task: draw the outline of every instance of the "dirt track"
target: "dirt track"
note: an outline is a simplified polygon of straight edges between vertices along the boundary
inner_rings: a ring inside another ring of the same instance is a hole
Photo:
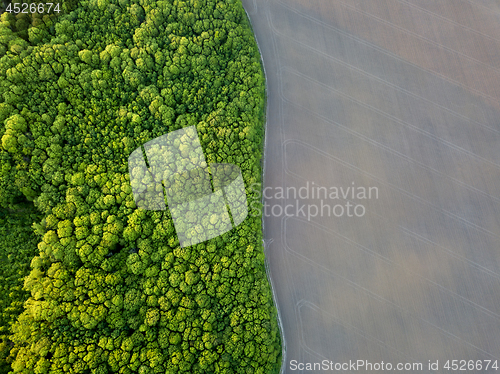
[[[375,362],[421,362],[426,373],[428,361],[439,360],[440,372],[446,360],[500,359],[500,3],[493,0],[242,0],[252,22],[262,52],[268,80],[268,115],[265,183],[267,187],[300,187],[313,182],[318,186],[378,188],[378,199],[347,199],[366,208],[364,217],[315,216],[309,220],[295,211],[288,217],[278,214],[265,218],[266,238],[274,240],[268,245],[267,254],[283,323],[287,349],[286,372],[292,359],[301,362],[365,360]],[[297,203],[291,198],[267,200],[271,206]],[[320,205],[319,199],[300,199],[303,204]],[[330,204],[345,204],[346,199],[323,201]]]

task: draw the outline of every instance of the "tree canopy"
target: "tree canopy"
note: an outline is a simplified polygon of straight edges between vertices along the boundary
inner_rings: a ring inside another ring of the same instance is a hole
[[[0,16],[0,203],[3,213],[20,232],[18,241],[10,230],[1,230],[1,255],[22,265],[1,281],[11,292],[0,321],[2,371],[11,360],[13,373],[278,373],[281,359],[280,337],[272,295],[265,271],[260,217],[247,217],[238,227],[219,237],[181,249],[169,211],[145,211],[135,207],[126,163],[130,153],[151,139],[188,126],[196,126],[208,163],[233,163],[241,168],[246,187],[260,181],[265,99],[264,79],[258,49],[240,0],[188,0],[86,0],[57,16],[34,17],[24,26],[6,12]],[[249,200],[255,191],[247,187]],[[14,218],[23,210],[22,218]]]

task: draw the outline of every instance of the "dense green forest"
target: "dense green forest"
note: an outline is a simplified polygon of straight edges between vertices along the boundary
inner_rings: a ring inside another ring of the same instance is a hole
[[[41,219],[32,206],[26,205],[22,208],[19,204],[18,211],[8,211],[0,208],[0,308],[0,373],[7,373],[15,351],[11,349],[13,344],[9,337],[11,333],[9,328],[23,310],[23,304],[30,294],[23,289],[24,277],[29,274],[31,260],[36,255],[38,239],[30,226],[32,222]]]
[[[151,139],[185,127],[196,126],[208,162],[233,163],[241,168],[246,187],[260,181],[265,100],[265,85],[258,49],[240,0],[138,0],[92,0],[67,3],[60,15],[17,15],[3,12],[0,25],[0,254],[1,262],[0,373],[278,373],[281,361],[281,346],[277,317],[265,271],[260,217],[247,217],[238,227],[212,240],[181,249],[169,211],[146,211],[135,207],[126,163],[130,153]],[[259,198],[247,188],[248,200]]]

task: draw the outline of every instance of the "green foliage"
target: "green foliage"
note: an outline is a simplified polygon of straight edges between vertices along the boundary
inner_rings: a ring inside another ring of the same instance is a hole
[[[0,373],[7,373],[11,363],[17,352],[13,347],[13,343],[10,338],[12,325],[23,309],[23,305],[30,295],[23,288],[24,277],[30,273],[30,263],[36,254],[36,247],[38,240],[30,226],[32,221],[39,221],[40,217],[36,215],[32,207],[18,205],[16,211],[9,211],[5,209],[0,209],[0,325]]]
[[[27,239],[20,244],[30,256],[18,260],[21,265],[31,263],[31,271],[23,283],[31,295],[16,323],[11,325],[14,361],[11,367],[15,373],[271,373],[279,371],[281,353],[279,332],[269,284],[266,279],[260,217],[248,217],[241,225],[220,237],[188,248],[180,248],[169,211],[141,211],[135,206],[129,181],[127,162],[130,152],[153,138],[181,128],[196,125],[208,162],[235,163],[240,167],[247,186],[260,181],[264,112],[264,80],[256,45],[240,1],[219,2],[212,0],[168,1],[84,0],[74,10],[51,21],[41,36],[30,30],[21,49],[13,51],[11,42],[0,56],[0,205],[10,212],[21,202],[32,201],[41,216],[28,223],[39,236],[38,245]],[[15,32],[7,19],[3,35]],[[248,187],[249,199],[255,198]]]
[[[62,14],[71,12],[77,5],[77,0],[60,1],[55,1],[49,10],[47,3],[37,0],[23,0],[23,2],[7,0],[0,1],[0,57],[5,55],[7,52],[18,55],[25,55],[31,51],[31,47],[43,43],[49,42],[55,31],[54,24],[58,17]],[[15,9],[11,3],[17,3],[23,8],[24,12],[15,13]],[[53,74],[47,64],[42,69],[43,73]],[[14,69],[8,76],[8,78],[19,78]],[[30,6],[35,9],[43,5],[43,12],[37,10],[34,12],[30,11]],[[5,11],[11,2],[10,12]],[[21,3],[28,5],[27,9]]]

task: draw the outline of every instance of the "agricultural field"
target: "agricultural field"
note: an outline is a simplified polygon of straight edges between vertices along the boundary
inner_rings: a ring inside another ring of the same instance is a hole
[[[267,80],[268,102],[263,196],[268,207],[264,220],[267,260],[283,327],[286,355],[283,360],[283,373],[351,372],[350,361],[363,363],[356,371],[362,373],[444,373],[448,372],[495,373],[500,366],[500,69],[500,1],[490,0],[242,0],[252,22],[264,62]]]

